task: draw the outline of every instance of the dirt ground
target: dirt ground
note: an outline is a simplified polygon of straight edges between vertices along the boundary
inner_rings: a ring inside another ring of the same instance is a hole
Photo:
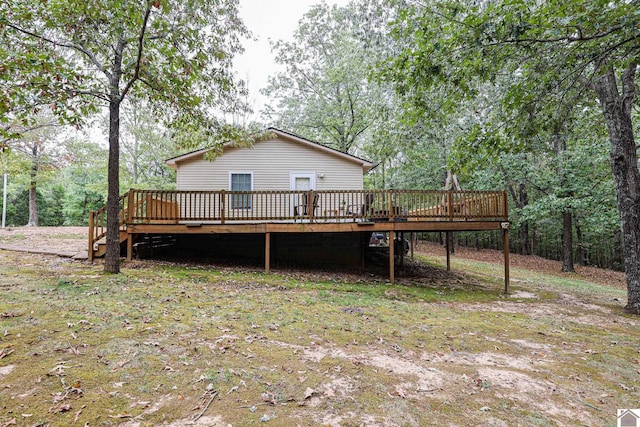
[[[11,227],[0,229],[0,247],[8,249],[23,249],[37,251],[65,254],[77,254],[87,251],[88,241],[88,227]]]
[[[79,360],[63,368],[102,372],[108,380],[94,394],[87,385],[82,402],[104,401],[105,392],[132,395],[105,422],[130,427],[152,425],[139,420],[174,411],[182,414],[192,407],[202,415],[209,408],[198,401],[200,381],[179,394],[168,387],[195,372],[207,381],[210,373],[222,391],[206,416],[184,419],[164,426],[216,426],[245,425],[249,419],[263,423],[278,415],[277,425],[387,426],[412,425],[460,425],[466,415],[480,426],[532,425],[597,426],[615,422],[615,408],[632,407],[640,392],[634,384],[640,376],[637,340],[638,320],[621,314],[620,303],[603,305],[559,287],[530,287],[485,303],[479,297],[483,292],[473,278],[426,265],[414,282],[420,287],[434,287],[443,299],[433,302],[410,299],[411,287],[389,287],[382,298],[361,300],[358,292],[294,289],[290,283],[325,283],[329,278],[337,283],[386,282],[383,276],[362,277],[362,273],[279,270],[265,278],[269,285],[258,283],[262,276],[234,276],[243,267],[222,267],[219,273],[195,269],[155,272],[151,262],[129,262],[129,283],[96,274],[96,266],[50,257],[0,251],[5,268],[22,263],[32,269],[40,265],[57,279],[57,286],[24,293],[30,297],[40,296],[48,307],[37,315],[53,317],[46,322],[51,339],[61,334],[72,334],[51,354]],[[0,230],[0,247],[67,253],[86,251],[87,227],[28,227]],[[12,384],[4,395],[46,397],[59,386],[56,375],[27,380],[15,373],[22,364],[16,361],[0,370],[0,379]],[[9,304],[0,314],[5,323],[4,351],[0,356],[10,362],[32,341],[26,323],[19,324],[22,314]],[[618,289],[624,289],[624,273],[579,266],[570,277],[587,280]],[[559,262],[511,254],[510,267],[564,277]],[[457,248],[453,257],[502,264],[502,251]],[[415,250],[421,255],[444,256],[444,247],[422,241]],[[146,357],[164,358],[156,378],[147,380]],[[124,374],[156,384],[163,391],[135,389],[135,381],[123,382]],[[85,308],[109,303],[115,308],[93,315]],[[462,292],[452,301],[446,296],[461,287],[474,295],[466,301]],[[51,368],[44,361],[50,352],[41,351],[38,358],[24,359]],[[55,413],[62,422],[71,421],[74,411]],[[194,349],[188,364],[177,349]],[[74,413],[76,418],[91,414],[91,404]],[[202,327],[203,315],[209,316],[217,329]],[[109,339],[105,344],[96,340],[102,327]],[[255,397],[251,388],[265,387],[267,392]],[[26,409],[15,407],[13,411],[28,420]],[[379,410],[371,403],[380,397],[385,410]],[[207,388],[203,395],[208,404],[214,401]],[[14,289],[16,280],[11,279],[3,289]],[[0,414],[0,426],[13,420]],[[197,301],[188,296],[194,289],[200,293]],[[35,329],[32,335],[44,340],[41,330]],[[188,345],[180,340],[188,330]],[[79,320],[66,318],[76,312]],[[155,304],[147,304],[153,292]],[[131,314],[124,309],[133,303]],[[446,409],[453,405],[460,413]]]

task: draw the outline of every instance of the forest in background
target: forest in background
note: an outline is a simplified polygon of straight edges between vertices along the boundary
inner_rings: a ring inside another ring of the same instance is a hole
[[[529,20],[547,18],[558,39],[568,45],[579,27],[598,35],[603,47],[606,36],[624,31],[619,17],[630,10],[621,2],[603,14],[604,4],[583,5],[573,1],[550,13],[556,2],[547,2],[523,18],[526,2],[502,1],[500,10],[474,2],[436,2],[355,0],[343,8],[322,4],[312,7],[298,25],[293,41],[273,41],[272,52],[286,71],[273,76],[263,92],[271,101],[261,112],[238,108],[225,111],[227,121],[250,131],[274,126],[368,159],[379,165],[365,178],[369,188],[420,189],[443,189],[447,170],[455,171],[464,190],[506,189],[510,197],[511,251],[562,260],[569,272],[575,263],[623,269],[622,241],[606,122],[593,92],[586,89],[587,73],[576,72],[580,61],[563,53],[564,47],[548,42],[539,50],[532,36],[523,49],[513,41],[533,28]],[[87,213],[107,203],[107,152],[106,139],[107,119],[94,116],[91,134],[59,125],[59,121],[43,109],[34,116],[19,137],[3,139],[2,169],[10,175],[7,208],[7,225],[79,225],[87,223]],[[124,101],[121,122],[120,193],[132,188],[174,188],[175,176],[163,161],[187,149],[157,117],[158,111],[143,100]],[[488,234],[457,234],[457,242],[480,248],[500,246],[499,239]],[[478,28],[465,34],[456,23]],[[568,75],[563,76],[557,61],[563,61]],[[492,44],[501,50],[500,56],[490,50]],[[635,102],[631,113],[636,117],[639,111]],[[198,145],[198,134],[194,134],[191,143]],[[501,19],[489,21],[500,11]],[[606,24],[614,29],[606,35]]]

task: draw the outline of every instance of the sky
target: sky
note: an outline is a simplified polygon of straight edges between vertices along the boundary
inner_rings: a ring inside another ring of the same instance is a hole
[[[322,0],[240,0],[240,16],[256,40],[245,40],[243,44],[245,48],[244,54],[237,57],[234,62],[234,67],[238,77],[248,82],[251,102],[256,115],[268,100],[260,94],[259,90],[267,85],[268,77],[283,69],[274,62],[274,56],[271,52],[269,40],[291,40],[299,21],[312,5],[320,3]],[[346,5],[349,0],[325,0],[328,5],[336,4],[340,6]]]

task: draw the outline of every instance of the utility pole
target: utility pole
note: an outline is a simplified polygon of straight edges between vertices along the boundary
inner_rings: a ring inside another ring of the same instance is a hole
[[[2,219],[2,225],[1,223],[2,228],[5,228],[6,220],[6,214],[7,194],[7,182],[8,176],[6,172],[5,172],[3,176],[4,176],[3,195]]]
[[[8,145],[5,143],[0,144],[0,154],[2,162],[3,178],[4,183],[3,188],[3,196],[2,215],[2,219],[1,228],[5,228],[6,222],[6,212],[7,190],[7,181],[8,177],[7,170],[6,159],[5,155],[8,150]]]

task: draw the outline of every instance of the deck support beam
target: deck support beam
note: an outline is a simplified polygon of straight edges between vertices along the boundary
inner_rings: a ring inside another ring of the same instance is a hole
[[[266,231],[265,236],[265,273],[269,274],[270,272],[271,247],[271,233]]]
[[[94,259],[93,239],[94,233],[94,211],[90,211],[89,213],[88,224],[89,233],[88,248],[88,261],[93,263]]]
[[[411,259],[413,262],[414,258],[414,246],[416,238],[416,234],[415,232],[411,232],[410,235],[410,245]]]
[[[405,239],[405,233],[403,232],[399,232],[400,241],[399,239],[400,246],[399,244],[400,250],[400,271],[403,272],[404,270],[405,247],[404,245]]]
[[[127,244],[126,261],[128,262],[132,261],[133,241],[133,234],[129,233],[127,235],[127,240],[126,238]]]
[[[361,232],[359,233],[360,237],[360,244],[361,270],[365,272],[366,266],[366,248],[368,247],[370,240],[370,234],[369,234]]]
[[[389,230],[389,266],[390,282],[395,284],[395,265],[394,267],[395,256],[394,252],[395,246],[395,234],[393,230]]]
[[[509,234],[508,223],[506,223],[506,228],[503,224],[503,240],[504,262],[504,276],[505,294],[509,294],[510,290],[510,280],[509,257]]]
[[[446,244],[445,242],[446,252],[446,270],[448,273],[451,269],[451,264],[450,259],[451,249],[450,245],[451,239],[451,234],[448,230],[445,234],[445,238]]]

